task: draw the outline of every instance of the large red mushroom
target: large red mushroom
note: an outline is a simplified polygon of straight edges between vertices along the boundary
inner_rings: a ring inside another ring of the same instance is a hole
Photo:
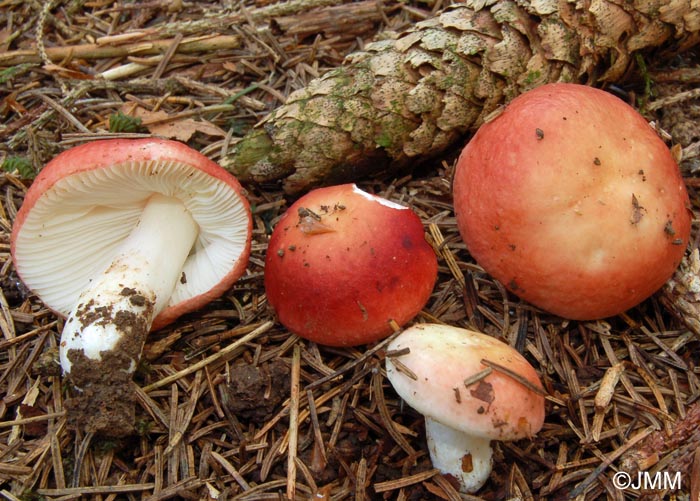
[[[688,242],[691,221],[688,197],[679,169],[667,146],[639,113],[620,99],[600,89],[574,84],[558,83],[541,86],[514,99],[497,118],[482,126],[467,144],[458,161],[453,185],[454,205],[460,232],[470,253],[485,270],[521,298],[549,312],[572,319],[596,319],[616,315],[641,302],[662,286],[678,266]]]
[[[67,403],[77,427],[110,435],[124,435],[133,431],[133,395],[129,387],[147,334],[223,294],[246,269],[250,248],[252,221],[249,205],[236,178],[213,162],[182,143],[157,139],[135,140],[100,140],[66,150],[46,165],[30,187],[14,222],[10,248],[18,275],[51,309],[66,317],[59,350],[62,367],[79,394]]]
[[[392,333],[391,320],[402,326],[419,313],[430,297],[437,277],[437,259],[431,246],[427,243],[421,220],[410,208],[367,193],[352,183],[313,190],[296,201],[279,220],[269,242],[265,265],[265,285],[268,301],[275,311],[280,322],[293,332],[306,339],[330,346],[352,346],[373,342]]]

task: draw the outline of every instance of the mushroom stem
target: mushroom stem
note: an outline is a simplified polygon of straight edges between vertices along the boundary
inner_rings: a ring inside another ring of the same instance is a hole
[[[467,493],[473,493],[480,489],[489,477],[492,467],[492,450],[489,438],[477,437],[454,429],[426,416],[425,421],[427,442],[431,459],[433,466],[445,474],[449,474],[455,477],[460,485],[460,491]]]
[[[63,329],[60,347],[60,360],[63,369],[77,389],[83,393],[83,403],[77,404],[81,410],[86,410],[84,405],[97,406],[108,400],[115,400],[114,395],[123,390],[125,395],[132,395],[128,390],[132,375],[136,368],[146,336],[156,315],[166,306],[177,281],[181,276],[183,264],[191,250],[198,233],[198,227],[182,203],[173,198],[158,194],[149,198],[137,224],[118,249],[113,260],[101,274],[93,279],[89,288],[81,294]],[[129,420],[115,417],[124,411],[100,408],[99,412],[86,414],[106,415],[111,412],[119,423],[110,422],[107,426],[112,428]],[[92,424],[92,428],[102,429],[102,424]]]

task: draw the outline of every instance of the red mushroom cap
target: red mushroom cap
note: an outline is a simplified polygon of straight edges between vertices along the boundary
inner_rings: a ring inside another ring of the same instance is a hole
[[[679,169],[668,148],[640,114],[618,98],[604,91],[580,85],[559,83],[541,86],[514,99],[497,118],[481,127],[462,152],[457,165],[453,189],[455,210],[461,235],[474,259],[490,274],[518,296],[550,312],[572,319],[594,319],[616,315],[644,300],[662,286],[678,266],[688,242],[690,227],[689,201]]]
[[[325,345],[338,346],[353,346],[378,340],[393,332],[388,321],[393,320],[402,325],[412,319],[426,303],[432,291],[437,275],[437,259],[431,246],[426,242],[423,226],[417,215],[408,208],[366,193],[351,184],[346,184],[313,190],[295,202],[279,220],[269,242],[265,266],[265,286],[269,303],[274,308],[280,322],[299,336]]]
[[[252,230],[250,207],[236,178],[202,154],[179,142],[159,139],[115,139],[94,141],[64,151],[47,164],[33,182],[16,217],[11,237],[11,251],[18,273],[27,286],[38,294],[48,307],[60,314],[67,315],[93,276],[109,264],[112,251],[137,222],[141,208],[154,192],[180,199],[199,226],[199,235],[168,305],[154,320],[152,328],[156,329],[171,322],[184,313],[197,309],[224,293],[245,270],[248,260]]]

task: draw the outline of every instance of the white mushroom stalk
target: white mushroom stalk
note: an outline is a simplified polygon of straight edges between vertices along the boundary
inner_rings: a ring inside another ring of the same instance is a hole
[[[154,318],[166,305],[177,282],[181,277],[183,264],[191,250],[198,233],[198,226],[179,200],[156,193],[147,201],[137,225],[122,243],[110,265],[92,281],[91,286],[83,292],[68,318],[64,327],[59,350],[61,365],[65,373],[70,373],[75,356],[101,362],[103,353],[118,351],[127,356],[124,361],[129,364],[121,369],[130,374],[136,369],[144,341]]]
[[[431,418],[426,416],[425,420],[426,438],[430,456],[433,467],[445,474],[450,474],[458,480],[462,491],[467,492],[477,492],[488,479],[492,468],[492,460],[493,452],[490,439],[475,435],[464,433]]]

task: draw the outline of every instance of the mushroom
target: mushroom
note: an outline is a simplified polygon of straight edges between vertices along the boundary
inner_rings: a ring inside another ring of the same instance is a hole
[[[387,377],[398,394],[407,404],[424,415],[429,453],[434,467],[456,479],[463,493],[477,492],[487,480],[492,468],[492,453],[491,440],[509,441],[531,437],[541,429],[544,419],[544,392],[535,369],[512,347],[490,336],[461,328],[439,324],[416,324],[402,331],[387,347],[386,366]]]
[[[281,323],[291,331],[306,339],[330,346],[354,346],[378,340],[392,333],[391,320],[402,326],[414,317],[428,301],[437,277],[437,258],[431,246],[427,243],[421,220],[410,208],[367,193],[352,183],[313,190],[297,200],[282,216],[273,231],[268,247],[265,264],[265,286],[267,298]]]
[[[601,90],[578,84],[561,83],[544,85],[518,96],[492,121],[483,125],[466,146],[458,159],[453,186],[454,206],[460,233],[472,257],[491,275],[521,298],[549,312],[574,320],[591,320],[617,315],[649,297],[671,277],[681,260],[689,240],[691,218],[688,195],[677,164],[664,142],[637,111],[615,96]]]
[[[180,142],[156,139],[135,140],[101,140],[68,149],[49,162],[33,182],[16,217],[11,237],[11,253],[20,278],[48,307],[66,318],[59,349],[61,366],[80,394],[66,405],[88,430],[117,436],[130,433],[133,422],[133,398],[129,386],[148,332],[170,323],[183,314],[196,309],[224,293],[245,270],[249,257],[252,222],[249,205],[237,180],[217,164]]]

